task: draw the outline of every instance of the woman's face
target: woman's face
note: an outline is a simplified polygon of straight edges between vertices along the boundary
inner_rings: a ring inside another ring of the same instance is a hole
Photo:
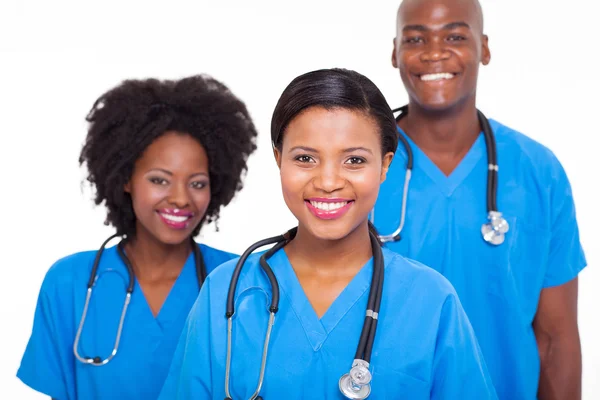
[[[200,143],[189,135],[177,132],[166,132],[148,146],[140,158],[136,161],[130,181],[126,184],[125,189],[131,195],[133,207],[136,218],[136,235],[149,235],[163,244],[179,244],[188,239],[195,228],[201,221],[209,205],[211,198],[208,157],[204,148]]]
[[[326,110],[320,107],[313,107],[303,111],[290,122],[284,134],[281,149],[274,152],[280,169],[282,189],[286,204],[302,226],[315,237],[326,240],[337,240],[345,237],[363,224],[367,223],[369,214],[376,201],[380,185],[384,180],[393,156],[392,152],[382,155],[380,132],[376,122],[368,115],[362,112],[339,109]]]

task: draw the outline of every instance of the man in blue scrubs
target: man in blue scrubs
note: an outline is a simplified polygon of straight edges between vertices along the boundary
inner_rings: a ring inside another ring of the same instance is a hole
[[[566,173],[554,154],[548,149],[524,135],[494,120],[489,120],[495,136],[498,161],[497,205],[510,226],[503,243],[496,245],[483,241],[481,227],[487,222],[486,191],[488,164],[485,142],[476,112],[476,89],[479,64],[489,64],[490,58],[487,36],[483,35],[483,17],[478,0],[404,0],[399,9],[391,64],[398,69],[409,96],[408,112],[398,122],[398,130],[407,140],[414,154],[414,165],[409,187],[405,223],[398,241],[386,243],[389,248],[434,268],[446,276],[455,287],[473,326],[500,399],[581,399],[581,352],[577,321],[577,275],[587,265],[580,241],[572,192]],[[408,153],[400,145],[375,205],[374,223],[381,234],[390,234],[400,226],[402,201]]]

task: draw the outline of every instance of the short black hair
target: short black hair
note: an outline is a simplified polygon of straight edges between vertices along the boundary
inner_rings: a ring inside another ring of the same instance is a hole
[[[303,111],[312,107],[321,107],[328,110],[337,109],[344,109],[363,112],[375,120],[379,127],[383,154],[390,152],[395,152],[398,144],[398,134],[394,115],[385,98],[379,89],[371,80],[357,72],[345,69],[335,68],[317,70],[298,76],[287,86],[280,97],[273,114],[271,124],[271,135],[272,143],[275,148],[280,149],[285,131],[290,122]]]
[[[208,156],[211,199],[204,218],[193,232],[193,237],[198,234],[203,223],[217,220],[222,206],[226,206],[243,186],[242,178],[247,169],[247,159],[256,149],[257,132],[245,104],[222,83],[206,75],[197,75],[177,80],[126,80],[98,98],[86,118],[89,123],[88,133],[79,158],[80,167],[85,164],[88,171],[87,180],[95,189],[95,205],[104,204],[107,209],[106,225],[113,225],[119,235],[135,235],[136,220],[130,195],[124,191],[124,186],[131,178],[135,162],[152,142],[169,130],[190,135],[204,147]]]

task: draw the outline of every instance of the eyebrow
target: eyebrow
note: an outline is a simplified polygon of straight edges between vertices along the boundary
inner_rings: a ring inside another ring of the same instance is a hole
[[[310,147],[304,146],[294,146],[289,150],[290,152],[298,150],[315,153],[319,153],[318,152],[316,149]]]
[[[452,22],[447,24],[442,27],[443,30],[450,30],[461,27],[470,29],[470,25],[463,21],[459,21],[455,22]],[[414,25],[406,25],[402,30],[403,32],[410,31],[418,31],[423,32],[430,31],[431,29],[424,25],[416,24]]]
[[[370,149],[363,147],[353,147],[345,149],[344,148],[344,153],[349,153],[359,151],[363,151],[373,154],[373,153]]]
[[[161,168],[153,168],[148,171],[148,172],[159,171],[172,177],[173,173],[165,169]],[[208,174],[204,172],[199,172],[191,175],[190,177],[200,176],[208,176]]]
[[[355,147],[347,148],[342,150],[343,153],[349,153],[357,151],[364,151],[373,154],[373,152],[369,149],[364,147],[358,146],[360,147]],[[307,152],[318,153],[318,150],[315,149],[310,147],[304,146],[295,146],[290,149],[290,152],[297,150],[305,151]]]

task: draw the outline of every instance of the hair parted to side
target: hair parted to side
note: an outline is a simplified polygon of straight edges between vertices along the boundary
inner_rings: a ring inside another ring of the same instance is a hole
[[[379,128],[382,154],[396,151],[398,143],[398,135],[396,123],[393,113],[382,93],[372,81],[360,73],[346,69],[335,68],[331,69],[322,69],[306,73],[295,78],[285,89],[280,97],[273,114],[271,124],[271,136],[272,144],[276,149],[281,150],[286,128],[293,119],[305,110],[314,107],[320,107],[328,110],[341,109],[362,112],[374,120]],[[369,229],[371,233],[377,236],[377,231],[369,220]]]
[[[123,188],[131,177],[135,163],[150,144],[168,130],[190,135],[204,147],[208,156],[211,199],[203,220],[193,232],[194,236],[198,234],[203,223],[217,220],[221,207],[226,206],[243,186],[243,176],[247,170],[247,159],[256,149],[257,132],[245,104],[222,83],[206,75],[197,75],[178,80],[126,80],[97,99],[86,118],[89,123],[88,133],[79,158],[80,165],[88,168],[87,182],[95,189],[95,205],[105,204],[107,211],[106,224],[115,227],[118,234],[131,236],[135,234],[135,217],[130,196]]]
[[[379,127],[383,154],[396,151],[398,140],[396,124],[392,111],[380,90],[371,80],[355,71],[337,68],[317,70],[298,76],[286,87],[279,99],[274,111],[271,123],[271,137],[273,146],[280,149],[286,129],[290,122],[303,111],[312,107],[321,107],[327,109],[344,109],[362,112],[371,117]]]

